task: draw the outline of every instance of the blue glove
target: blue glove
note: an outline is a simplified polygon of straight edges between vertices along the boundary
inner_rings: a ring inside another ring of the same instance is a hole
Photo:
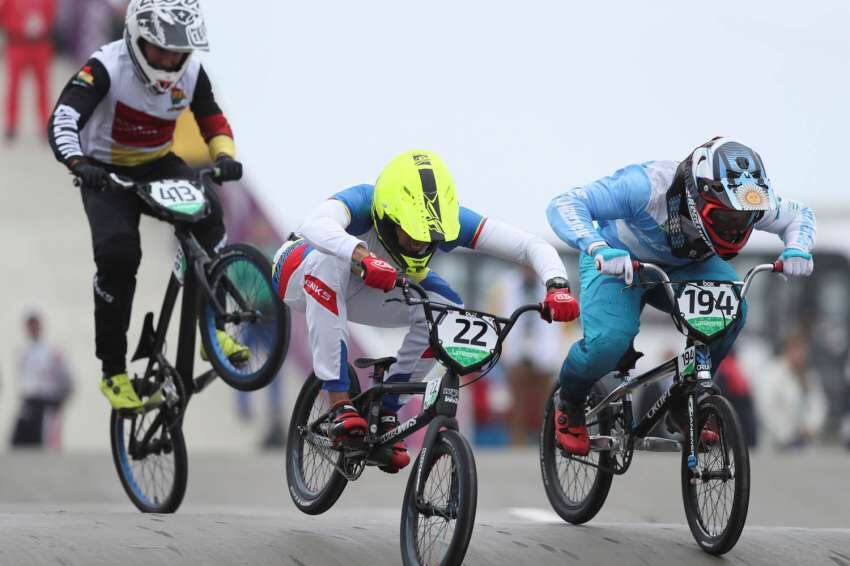
[[[601,246],[596,248],[592,251],[597,270],[604,274],[616,276],[622,278],[627,285],[631,285],[633,280],[633,270],[632,261],[630,255],[627,251],[606,246]]]
[[[801,249],[789,247],[785,249],[779,257],[783,264],[783,274],[790,276],[810,276],[813,271],[813,259],[811,254]]]

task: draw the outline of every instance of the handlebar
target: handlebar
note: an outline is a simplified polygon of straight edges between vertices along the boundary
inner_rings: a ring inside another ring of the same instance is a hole
[[[427,320],[433,324],[433,319],[431,315],[431,310],[469,310],[450,304],[431,301],[426,290],[401,273],[396,276],[396,285],[401,291],[404,299],[387,299],[391,301],[398,301],[410,305],[422,305],[425,310]],[[492,317],[502,325],[500,332],[500,339],[504,339],[521,315],[527,312],[535,311],[542,315],[545,307],[540,304],[527,304],[519,307],[507,318],[501,317],[487,313],[481,313]],[[359,264],[352,262],[352,272],[362,278],[365,272]],[[410,297],[410,291],[416,292],[418,298]]]
[[[632,265],[635,272],[639,272],[643,270],[648,270],[658,275],[671,303],[675,305],[675,295],[673,291],[673,283],[669,278],[665,270],[656,264],[633,260]],[[783,270],[783,264],[782,260],[778,260],[772,263],[759,264],[749,270],[741,283],[741,300],[745,297],[753,280],[757,274],[765,272],[781,273]]]
[[[137,182],[127,177],[121,176],[111,171],[108,176],[108,181],[104,189],[133,189],[147,183]],[[221,174],[220,168],[214,166],[208,166],[206,167],[192,168],[197,175],[197,179],[203,183],[203,177],[209,177],[212,181],[217,181]],[[82,187],[82,182],[81,178],[75,175],[73,179],[73,185],[76,187]]]

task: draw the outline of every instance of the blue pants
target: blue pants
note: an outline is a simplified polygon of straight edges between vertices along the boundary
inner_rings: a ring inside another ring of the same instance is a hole
[[[672,307],[663,288],[644,289],[638,287],[627,289],[623,279],[602,274],[596,270],[592,257],[582,253],[579,264],[581,293],[581,319],[584,335],[582,340],[574,344],[563,364],[560,374],[560,387],[566,398],[576,402],[583,401],[596,381],[615,368],[621,357],[628,349],[639,330],[639,318],[644,304],[648,303],[658,309],[669,313]],[[666,269],[671,281],[694,280],[737,280],[736,272],[729,263],[715,255],[705,261]],[[722,339],[713,343],[711,347],[712,365],[714,370],[732,346],[746,319],[746,303],[742,302],[739,318]]]

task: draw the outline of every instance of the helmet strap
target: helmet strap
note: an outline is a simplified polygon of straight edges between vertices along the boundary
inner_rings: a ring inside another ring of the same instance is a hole
[[[709,237],[701,221],[692,195],[696,188],[692,186],[691,161],[690,156],[679,164],[672,183],[666,194],[668,215],[667,230],[667,238],[672,252],[675,257],[699,261],[704,260],[715,253]]]

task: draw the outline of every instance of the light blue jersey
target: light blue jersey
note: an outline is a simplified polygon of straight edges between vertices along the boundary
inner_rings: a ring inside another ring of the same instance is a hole
[[[674,256],[667,238],[668,215],[666,194],[673,181],[679,163],[672,161],[652,161],[637,165],[630,165],[609,176],[566,192],[553,199],[547,210],[547,217],[552,228],[561,239],[585,254],[593,243],[603,242],[612,247],[626,250],[637,260],[672,266],[686,265],[694,260]],[[815,229],[814,215],[811,209],[794,201],[779,198],[778,210],[767,213],[753,228],[778,234],[787,246],[808,252],[814,247]]]

